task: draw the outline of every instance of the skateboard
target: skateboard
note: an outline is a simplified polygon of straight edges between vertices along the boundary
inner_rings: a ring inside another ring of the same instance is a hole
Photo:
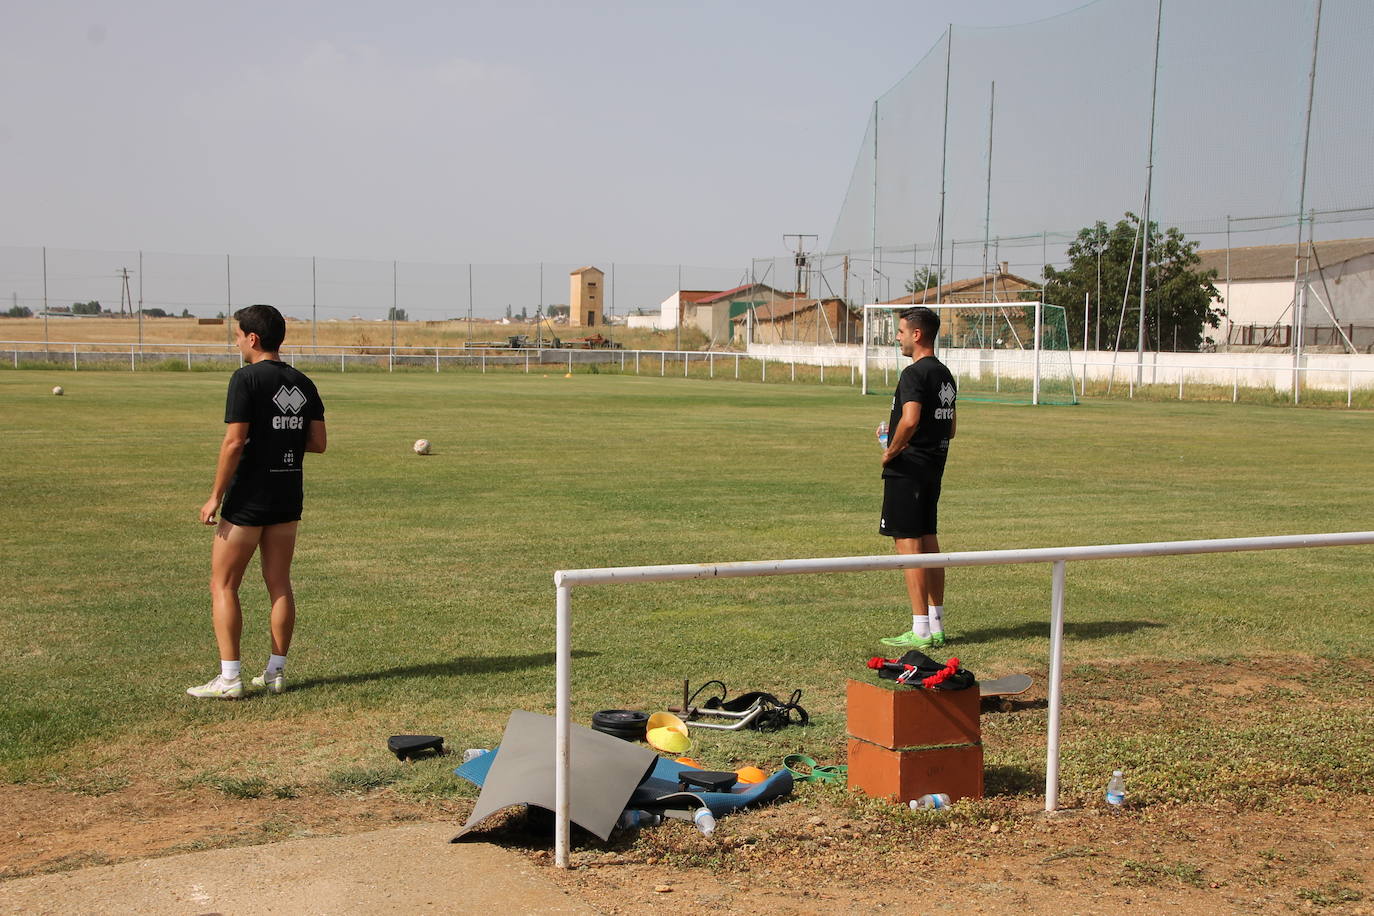
[[[993,680],[979,682],[980,698],[993,698],[1000,710],[1009,711],[1012,707],[1011,697],[1024,693],[1031,687],[1033,680],[1028,674],[1012,674]]]

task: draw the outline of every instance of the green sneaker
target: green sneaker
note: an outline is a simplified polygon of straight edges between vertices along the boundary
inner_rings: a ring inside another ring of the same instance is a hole
[[[221,676],[216,676],[213,680],[203,685],[188,688],[186,692],[190,696],[200,698],[229,699],[240,699],[243,695],[243,687],[240,679],[229,680]]]
[[[883,638],[878,640],[884,645],[896,648],[917,649],[932,648],[935,644],[932,638],[918,636],[913,630],[905,633],[894,637]]]
[[[939,632],[932,632],[931,637],[932,642],[931,645],[935,648],[939,648],[944,646],[946,641],[945,634],[941,631]]]

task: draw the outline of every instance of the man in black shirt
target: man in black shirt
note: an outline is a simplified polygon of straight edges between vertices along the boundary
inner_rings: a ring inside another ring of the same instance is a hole
[[[884,497],[879,533],[893,538],[898,554],[939,553],[937,535],[937,507],[948,449],[956,427],[955,404],[957,389],[952,373],[934,356],[934,346],[941,318],[931,309],[919,307],[901,312],[897,336],[902,355],[914,359],[900,374],[888,424],[889,440],[882,457]],[[943,568],[903,569],[913,615],[912,630],[880,641],[891,647],[923,649],[944,646],[943,609],[945,576]]]
[[[234,699],[242,696],[240,649],[242,618],[238,589],[250,559],[260,549],[261,568],[271,602],[271,654],[264,673],[251,682],[279,694],[284,688],[284,664],[294,628],[295,607],[290,574],[303,498],[302,467],[304,453],[326,451],[324,408],[313,381],[278,358],[286,327],[282,315],[270,305],[253,305],[236,312],[236,344],[246,364],[234,373],[229,384],[225,415],[226,433],[222,441],[212,493],[199,512],[201,523],[216,527],[212,553],[212,618],[221,661],[221,675],[186,692],[194,697]]]

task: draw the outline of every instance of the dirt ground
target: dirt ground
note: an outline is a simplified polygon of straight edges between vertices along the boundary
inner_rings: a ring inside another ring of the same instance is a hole
[[[926,912],[1108,913],[1185,908],[1195,913],[1374,913],[1370,849],[1374,844],[1374,806],[1368,796],[1353,796],[1348,807],[1243,812],[1163,805],[1144,810],[1079,809],[1048,816],[1029,801],[1013,800],[983,823],[945,827],[935,820],[915,827],[857,813],[833,792],[803,787],[789,802],[724,819],[714,838],[701,837],[690,824],[673,822],[604,844],[582,837],[569,872],[552,868],[544,824],[518,814],[477,833],[477,839],[512,850],[573,897],[604,913],[681,910],[697,912],[839,913],[865,909]],[[420,805],[381,792],[355,798],[227,799],[207,789],[170,790],[136,783],[99,798],[25,785],[0,788],[0,876],[7,879],[223,847],[249,846],[301,837],[361,834],[400,824],[460,824],[471,802]],[[341,882],[357,871],[358,862],[338,861]],[[367,864],[374,881],[386,879]]]
[[[1374,797],[1364,785],[1349,793],[1285,793],[1285,802],[1136,802],[1112,810],[1100,799],[1066,799],[1067,809],[1047,816],[1036,791],[996,795],[967,808],[915,815],[848,794],[839,786],[799,785],[791,798],[723,819],[710,839],[680,820],[601,842],[574,828],[573,869],[554,869],[550,852],[551,818],[537,809],[496,816],[470,836],[488,852],[469,856],[537,893],[560,892],[558,899],[606,913],[666,912],[847,913],[867,909],[919,912],[1111,913],[1186,909],[1196,914],[1313,912],[1374,915]],[[404,887],[422,863],[442,884],[446,862],[455,863],[454,884],[471,879],[469,861],[434,850],[466,819],[472,798],[407,795],[390,787],[348,791],[309,781],[278,797],[230,795],[211,781],[178,778],[173,764],[148,748],[141,757],[124,747],[117,758],[144,763],[117,782],[0,785],[0,905],[9,889],[33,885],[32,876],[80,874],[107,884],[125,874],[111,865],[175,858],[182,873],[195,874],[195,852],[204,851],[207,874],[228,854],[256,849],[289,850],[329,837],[344,838],[311,860],[316,887],[328,887],[332,867],[342,888],[358,882],[361,868],[374,888]],[[1265,680],[1220,664],[1194,673],[1208,688],[1193,708],[1215,717],[1241,715]],[[215,759],[243,737],[227,722],[186,737]],[[329,722],[300,719],[292,728],[302,742],[327,747]],[[277,900],[270,872],[252,872],[265,897]],[[365,850],[394,848],[413,847],[415,856],[378,857]],[[1044,707],[1043,694],[1033,691],[1017,703],[1022,710]],[[1181,697],[1201,689],[1186,682],[1175,686]],[[1282,682],[1297,689],[1304,679],[1293,675]],[[375,733],[381,725],[363,721],[358,727]]]

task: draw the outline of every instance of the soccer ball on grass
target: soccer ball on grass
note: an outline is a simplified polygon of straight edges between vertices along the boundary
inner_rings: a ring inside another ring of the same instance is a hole
[[[431,444],[429,440],[421,438],[415,441],[412,447],[414,452],[419,455],[428,455],[431,451]]]

